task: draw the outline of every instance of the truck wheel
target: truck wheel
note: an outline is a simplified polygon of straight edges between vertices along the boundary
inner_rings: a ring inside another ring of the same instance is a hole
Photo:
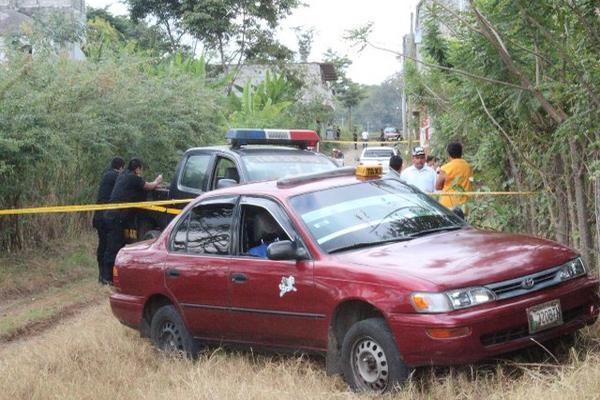
[[[342,366],[345,380],[354,391],[367,391],[381,393],[392,390],[395,386],[403,384],[409,376],[409,368],[402,360],[396,346],[394,338],[385,321],[381,318],[370,318],[355,323],[348,331],[344,338],[342,348]]]
[[[170,305],[162,306],[154,315],[151,324],[151,339],[155,346],[161,351],[169,355],[183,356],[192,358],[196,356],[198,349],[197,343],[189,333],[182,319],[174,306]]]
[[[149,240],[158,238],[161,232],[162,231],[154,230],[150,230],[146,232],[142,238],[142,240]]]

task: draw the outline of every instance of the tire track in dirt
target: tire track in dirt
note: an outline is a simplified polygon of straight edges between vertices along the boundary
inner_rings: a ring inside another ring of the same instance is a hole
[[[60,305],[58,310],[47,317],[24,323],[6,333],[0,335],[0,349],[17,342],[25,341],[33,337],[37,336],[58,325],[68,319],[81,313],[90,308],[100,305],[102,302],[107,301],[107,291],[99,289],[88,296],[83,300],[71,302],[66,302]],[[22,298],[20,299],[13,299],[14,304],[25,299]]]

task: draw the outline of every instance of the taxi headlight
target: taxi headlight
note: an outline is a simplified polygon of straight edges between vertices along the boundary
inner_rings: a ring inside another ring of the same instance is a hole
[[[470,287],[472,288],[456,289],[441,293],[416,292],[411,294],[411,302],[416,311],[420,313],[438,313],[461,309],[486,303],[495,300],[495,296],[493,292],[486,288],[482,287]]]
[[[495,300],[495,294],[490,290],[483,287],[470,287],[472,288],[458,289],[449,291],[445,293],[449,298],[453,309],[460,309],[486,303]]]
[[[577,277],[585,275],[587,272],[582,260],[580,257],[575,259],[568,262],[562,266],[558,273],[559,279],[563,281],[573,279]]]

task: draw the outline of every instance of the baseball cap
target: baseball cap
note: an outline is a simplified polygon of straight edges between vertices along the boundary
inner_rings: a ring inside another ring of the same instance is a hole
[[[412,156],[416,156],[425,155],[425,151],[423,147],[419,146],[415,146],[417,147],[414,147],[412,152]]]

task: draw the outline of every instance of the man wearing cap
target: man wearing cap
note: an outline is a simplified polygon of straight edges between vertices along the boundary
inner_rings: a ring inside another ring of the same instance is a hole
[[[431,193],[435,191],[436,172],[433,169],[426,165],[425,161],[426,159],[424,147],[418,146],[412,150],[412,158],[413,164],[401,173],[401,178],[407,183],[417,187],[422,191],[427,193]]]

